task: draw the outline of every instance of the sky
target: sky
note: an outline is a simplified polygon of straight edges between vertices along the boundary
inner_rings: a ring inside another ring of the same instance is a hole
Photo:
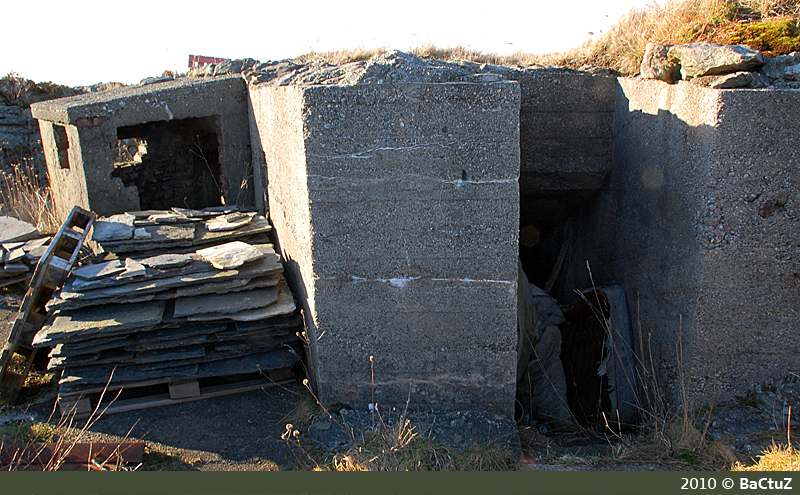
[[[131,84],[166,71],[186,72],[189,54],[228,58],[253,58],[261,61],[285,59],[307,53],[352,48],[383,48],[403,50],[432,43],[442,47],[462,46],[487,53],[510,54],[520,51],[541,54],[561,51],[577,46],[606,30],[622,15],[632,8],[645,8],[653,0],[572,0],[565,5],[557,0],[530,0],[526,2],[501,0],[421,1],[269,1],[216,0],[212,2],[160,0],[117,1],[113,0],[94,1],[86,0],[60,1],[40,0],[36,2],[11,2],[3,6],[4,45],[0,54],[0,76],[12,72],[38,82],[48,81],[73,86],[115,81]]]

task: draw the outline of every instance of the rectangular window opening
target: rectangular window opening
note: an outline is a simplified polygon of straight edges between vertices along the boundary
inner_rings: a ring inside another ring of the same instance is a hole
[[[121,179],[125,185],[137,187],[141,208],[145,210],[154,209],[168,209],[172,207],[199,209],[223,204],[223,182],[219,157],[219,116],[159,122],[153,122],[117,128],[116,154],[112,176]]]
[[[59,165],[61,169],[70,169],[69,154],[69,141],[65,126],[61,125],[53,124],[53,128]]]

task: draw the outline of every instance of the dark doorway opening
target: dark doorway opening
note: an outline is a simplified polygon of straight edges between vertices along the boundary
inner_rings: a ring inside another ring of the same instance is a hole
[[[117,155],[112,176],[122,179],[125,186],[137,186],[141,209],[145,210],[168,209],[172,207],[199,209],[223,204],[223,183],[219,154],[219,116],[147,123],[117,128]]]
[[[609,318],[609,304],[604,294],[596,289],[583,294],[584,298],[579,299],[563,310],[565,321],[561,326],[562,339],[561,356],[567,387],[567,400],[569,408],[577,422],[584,427],[602,427],[606,420],[613,421],[608,379],[604,364],[608,358],[606,322]]]

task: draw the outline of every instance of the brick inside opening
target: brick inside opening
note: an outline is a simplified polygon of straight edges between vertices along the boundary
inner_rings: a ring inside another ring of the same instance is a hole
[[[53,128],[59,165],[61,169],[70,169],[69,154],[69,141],[65,126],[55,124],[54,123]]]
[[[211,206],[223,205],[223,181],[219,153],[219,116],[204,118],[194,118],[161,122],[151,122],[117,129],[117,155],[112,176],[120,178],[126,186],[137,186],[140,204],[142,210],[177,207],[198,209]]]

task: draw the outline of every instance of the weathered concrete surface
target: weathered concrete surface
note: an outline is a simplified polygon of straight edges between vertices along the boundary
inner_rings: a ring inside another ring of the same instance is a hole
[[[562,69],[538,69],[523,71],[509,71],[503,75],[519,82],[521,90],[520,133],[520,185],[522,226],[533,224],[542,230],[567,218],[575,209],[597,193],[605,184],[612,169],[612,149],[615,91],[615,78],[605,75]]]
[[[287,277],[305,310],[318,390],[323,403],[403,405],[409,397],[413,407],[490,409],[511,418],[514,406],[516,354],[516,316],[519,147],[519,86],[512,81],[487,84],[459,83],[440,84],[410,83],[340,86],[250,86],[252,120],[256,125],[268,172],[269,206],[282,254],[287,261]]]
[[[771,380],[778,380],[797,369],[800,286],[800,247],[797,233],[800,229],[800,137],[796,117],[800,109],[800,93],[794,91],[716,90],[682,82],[672,86],[659,81],[620,78],[617,94],[613,171],[609,185],[590,212],[580,219],[565,267],[565,284],[559,288],[561,300],[569,300],[573,289],[616,282],[624,286],[629,297],[634,328],[641,325],[646,353],[650,334],[657,357],[656,366],[666,371],[673,400],[684,386],[694,406],[725,400]],[[586,268],[587,259],[594,279]]]
[[[120,178],[111,177],[114,166],[118,128],[147,123],[206,117],[218,117],[219,157],[223,194],[228,204],[253,205],[253,197],[245,84],[239,76],[202,79],[186,78],[149,85],[124,88],[37,103],[32,106],[32,115],[38,119],[58,214],[63,219],[75,204],[102,215],[141,210],[136,186],[126,187]],[[59,127],[66,133],[67,141],[56,139]],[[177,204],[160,207],[184,206]]]

